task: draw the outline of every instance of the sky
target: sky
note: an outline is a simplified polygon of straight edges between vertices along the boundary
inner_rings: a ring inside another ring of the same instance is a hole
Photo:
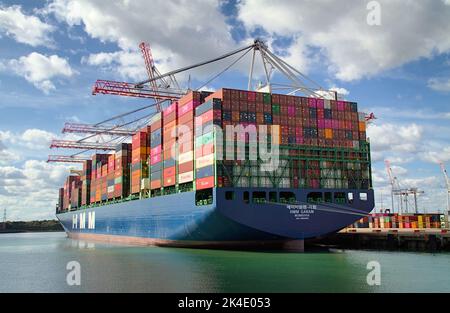
[[[450,163],[450,1],[446,0],[386,0],[382,1],[296,0],[275,1],[265,0],[220,1],[208,0],[155,0],[150,2],[143,0],[84,0],[10,1],[0,0],[0,212],[6,207],[9,220],[53,219],[58,190],[72,165],[46,162],[48,154],[68,154],[74,151],[49,151],[51,139],[74,139],[76,135],[61,134],[65,122],[94,123],[148,104],[148,100],[91,94],[93,84],[98,78],[134,82],[147,78],[144,63],[137,45],[143,41],[150,43],[158,70],[164,72],[223,54],[260,38],[278,55],[325,88],[337,90],[345,99],[357,102],[360,110],[375,113],[378,119],[369,126],[368,133],[372,145],[373,175],[377,208],[390,208],[390,189],[384,165],[386,159],[390,160],[394,174],[403,187],[417,187],[426,192],[418,198],[421,211],[434,212],[445,209],[446,203],[445,182],[437,162]],[[207,85],[207,90],[225,87],[246,88],[249,59],[244,57],[230,72]],[[199,87],[229,62],[207,67],[177,77],[184,87]],[[263,77],[260,65],[256,70],[256,78]]]

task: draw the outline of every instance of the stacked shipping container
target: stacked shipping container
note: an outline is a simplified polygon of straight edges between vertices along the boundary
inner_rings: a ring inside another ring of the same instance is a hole
[[[124,198],[128,196],[130,192],[130,169],[132,150],[132,145],[127,143],[117,145],[115,153],[115,161],[114,184],[114,198],[119,199]]]
[[[191,92],[186,96],[179,100],[178,105],[178,110],[177,114],[178,118],[178,156],[177,161],[178,184],[180,184],[182,190],[193,190],[194,172],[194,123],[195,109],[200,105],[201,95],[199,92]]]
[[[177,145],[177,122],[178,102],[173,102],[170,106],[163,111],[163,179],[163,187],[171,187],[175,186],[177,182],[176,171]]]
[[[88,164],[83,169],[82,206],[140,193],[144,190],[152,190],[152,196],[161,195],[163,190],[167,192],[208,189],[215,186],[222,187],[329,188],[345,188],[365,189],[370,188],[370,157],[366,139],[364,114],[358,113],[356,103],[225,89],[212,93],[191,92],[177,102],[173,103],[161,113],[155,114],[147,127],[139,131],[133,136],[131,145],[124,144],[118,147],[115,155],[95,155],[92,160],[91,173],[87,172]],[[230,160],[222,160],[215,158],[218,154],[228,158],[231,151],[225,140],[222,144],[216,144],[216,133],[210,128],[214,125],[221,127],[225,138],[227,126],[258,127],[262,125],[275,126],[267,129],[267,135],[257,135],[258,145],[266,144],[269,153],[272,141],[280,144],[279,166],[271,171],[263,171],[259,161],[260,157],[258,147],[250,144],[251,136],[247,133],[236,135],[234,139],[245,145],[245,151],[240,151],[237,143],[233,142],[234,158]],[[235,159],[242,152],[246,154],[245,160]],[[67,208],[68,201],[63,200],[63,207]],[[258,157],[250,160],[249,153]],[[88,193],[90,176],[90,202]]]
[[[378,213],[363,218],[349,227],[350,228],[360,228],[383,229],[448,229],[449,227],[448,222],[446,222],[445,215],[437,214],[405,214],[401,215],[397,214],[384,214]]]
[[[150,164],[150,184],[151,190],[156,190],[162,188],[163,170],[163,162],[162,147],[163,131],[162,124],[163,120],[161,111],[153,116],[150,122],[151,135],[150,136],[151,153]]]
[[[92,165],[91,176],[91,186],[90,199],[90,203],[98,203],[102,201],[102,194],[106,186],[106,179],[103,178],[103,170],[105,166],[107,167],[108,160],[109,154],[95,154],[92,156],[92,160],[91,165]]]
[[[212,99],[207,98],[205,103],[199,106],[195,110],[195,168],[196,170],[195,175],[196,179],[195,183],[197,191],[198,190],[213,188],[215,184],[215,145],[215,135],[214,126],[218,126],[222,127],[222,105],[220,100],[211,98]]]
[[[149,137],[149,127],[142,129],[138,132],[132,137],[132,145],[131,168],[131,193],[134,194],[140,193],[142,189],[148,189],[148,160],[150,152]]]

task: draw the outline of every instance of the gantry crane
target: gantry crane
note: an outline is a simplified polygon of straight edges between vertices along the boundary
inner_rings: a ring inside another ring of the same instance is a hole
[[[77,133],[100,134],[108,135],[125,136],[132,136],[136,131],[114,126],[97,126],[88,124],[74,123],[65,123],[62,133]]]
[[[446,185],[447,193],[447,215],[449,215],[450,213],[450,180],[448,176],[447,171],[443,162],[440,162],[440,166],[444,176]]]
[[[397,179],[398,178],[394,177],[392,169],[389,160],[385,160],[385,165],[389,181],[391,188],[391,207],[394,214],[394,191],[399,188],[398,187]]]
[[[157,112],[161,111],[161,104],[160,100],[176,100],[185,95],[187,91],[180,88],[174,75],[169,75],[162,78],[157,78],[161,75],[155,65],[152,53],[148,43],[142,42],[139,46],[143,57],[149,81],[150,81],[150,89],[143,85],[145,84],[137,85],[132,83],[111,81],[112,80],[97,80],[94,85],[92,92],[93,95],[100,94],[104,94],[153,99],[157,101],[156,106]]]
[[[402,188],[397,177],[393,175],[393,172],[389,160],[385,160],[385,164],[389,180],[391,187],[391,195],[392,209],[394,213],[394,196],[398,196],[398,205],[399,203],[398,213],[402,214],[403,213],[408,213],[409,210],[408,206],[409,202],[409,197],[411,194],[414,198],[414,209],[415,213],[418,213],[418,207],[417,196],[425,192],[414,187],[412,188]]]
[[[50,148],[58,148],[77,149],[81,149],[102,150],[106,151],[111,150],[115,150],[116,146],[117,145],[105,143],[85,142],[66,140],[53,140],[51,143]]]
[[[82,163],[91,159],[87,156],[73,156],[55,155],[49,155],[47,162],[50,163],[57,163],[55,162],[64,163]]]

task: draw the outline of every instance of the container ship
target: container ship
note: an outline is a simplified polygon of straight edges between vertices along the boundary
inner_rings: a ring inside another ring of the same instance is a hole
[[[60,189],[56,215],[70,237],[133,244],[194,247],[237,246],[245,245],[279,243],[318,237],[335,232],[367,216],[374,209],[374,196],[371,179],[370,145],[366,135],[366,120],[355,102],[223,88],[214,92],[191,91],[154,115],[148,124],[133,135],[131,143],[118,144],[113,154],[94,154],[90,160],[85,160],[80,174],[67,177],[64,187]]]

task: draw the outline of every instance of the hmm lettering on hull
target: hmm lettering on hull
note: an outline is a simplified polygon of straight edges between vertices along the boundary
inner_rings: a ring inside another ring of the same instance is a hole
[[[77,214],[76,213],[72,215],[72,229],[86,229],[86,214],[87,216],[87,229],[95,229],[95,211],[94,211],[86,213],[87,212],[85,212]]]

